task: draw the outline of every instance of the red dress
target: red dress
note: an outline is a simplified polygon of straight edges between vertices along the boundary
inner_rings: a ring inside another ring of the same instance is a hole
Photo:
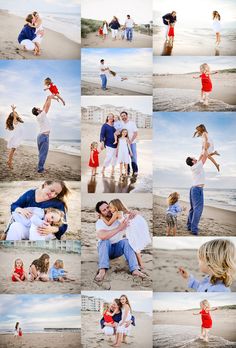
[[[19,331],[19,335],[21,338],[22,335],[22,331]]]
[[[174,37],[174,27],[172,26],[170,26],[168,34],[169,37]]]
[[[202,324],[202,328],[211,328],[212,326],[212,321],[211,317],[210,312],[206,312],[205,310],[201,310],[199,313],[201,314]]]
[[[94,164],[92,161],[91,156],[89,162],[89,167],[99,167],[99,153],[97,149],[93,149],[95,150],[92,150],[93,154],[92,156],[94,161]]]
[[[212,90],[212,83],[210,77],[210,75],[207,75],[204,73],[200,75],[202,84],[202,91],[205,92],[211,92]]]
[[[49,86],[49,89],[51,93],[55,95],[58,94],[59,94],[59,92],[56,85],[55,85],[51,83]]]
[[[113,317],[109,315],[105,314],[110,311],[106,310],[103,315],[103,318],[106,323],[114,323]]]
[[[16,268],[14,269],[14,273],[17,273],[20,277],[21,280],[24,280],[22,279],[24,274],[24,270],[22,266],[21,268]],[[13,274],[12,277],[12,281],[17,281],[17,280]]]
[[[103,28],[101,26],[98,31],[99,35],[102,36],[103,34]]]

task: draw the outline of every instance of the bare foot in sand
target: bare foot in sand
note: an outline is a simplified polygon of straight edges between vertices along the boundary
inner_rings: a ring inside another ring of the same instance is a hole
[[[105,269],[100,269],[97,274],[95,278],[95,281],[99,282],[103,281],[104,277],[105,277],[106,271]]]
[[[138,277],[142,278],[142,279],[146,277],[146,275],[140,271],[138,270],[136,270],[132,272],[132,275]]]
[[[13,169],[13,167],[12,162],[8,161],[7,160],[7,164],[9,168],[9,169]]]

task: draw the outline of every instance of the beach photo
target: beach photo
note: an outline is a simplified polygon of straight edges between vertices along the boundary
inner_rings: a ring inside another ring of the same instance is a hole
[[[81,236],[80,199],[80,183],[75,181],[65,182],[58,180],[49,180],[45,181],[32,181],[0,183],[0,200],[1,204],[0,211],[0,240],[14,241],[25,240],[35,241],[64,240],[80,240]]]
[[[80,143],[81,139],[80,132],[80,61],[75,61],[32,61],[28,62],[24,61],[12,60],[8,61],[0,61],[0,76],[1,80],[0,87],[1,92],[0,121],[0,153],[1,157],[0,176],[0,181],[29,180],[36,180],[56,178],[63,180],[80,180],[81,173],[80,166]]]
[[[0,241],[0,257],[2,268],[2,273],[0,277],[0,293],[9,294],[25,294],[32,293],[36,294],[40,293],[44,294],[51,293],[80,293],[80,283],[81,279],[80,272],[81,250],[79,241],[51,241]]]
[[[165,237],[153,237],[153,291],[164,292],[223,292],[227,293],[236,291],[236,237],[188,237],[190,238],[180,237],[173,238]]]
[[[98,7],[97,0],[82,0],[81,9],[81,43],[82,47],[100,47],[113,48],[117,47],[132,48],[148,48],[152,47],[152,29],[153,23],[152,2],[151,0],[147,0],[144,7],[142,0],[132,0],[128,1],[122,0],[118,2],[112,2],[109,0],[101,0]]]
[[[0,327],[0,344],[1,348],[13,348],[17,347],[34,348],[64,348],[66,341],[67,347],[74,348],[81,347],[81,295],[53,295],[0,295],[0,306],[1,310]]]
[[[153,4],[154,8],[153,23],[153,41],[154,55],[161,56],[220,56],[236,56],[236,41],[235,18],[234,14],[236,10],[236,5],[234,0],[226,0],[223,2],[219,0],[215,0],[213,4],[211,0],[200,0],[192,4],[187,0],[180,0],[175,3],[170,0],[161,3],[157,0],[154,0]]]
[[[152,76],[153,72],[152,63],[152,48],[131,49],[127,48],[118,48],[108,49],[104,48],[100,49],[95,49],[83,48],[81,54],[81,69],[82,73],[81,78],[81,95],[100,95],[104,96],[113,95],[119,96],[120,95],[140,95],[152,95]]]
[[[82,107],[81,118],[82,122],[81,126],[81,130],[83,141],[81,148],[82,168],[82,192],[93,193],[129,193],[152,192],[152,163],[150,159],[152,158],[152,98],[150,97],[87,97],[83,96],[81,102]]]
[[[81,295],[81,340],[83,348],[95,348],[122,347],[128,346],[132,348],[141,348],[145,347],[152,348],[152,291],[130,291],[122,290],[120,291],[83,291]]]
[[[80,20],[81,16],[80,9],[80,0],[43,0],[39,1],[35,0],[29,2],[25,0],[20,1],[14,0],[7,2],[0,0],[0,59],[4,60],[41,59],[65,60],[68,59],[80,59],[80,48],[81,44],[80,25]]]
[[[208,293],[201,294],[181,293],[153,293],[153,348],[186,347],[186,348],[223,347],[236,347],[236,335],[234,325],[236,318],[236,294],[222,294],[216,293],[212,294]]]
[[[175,113],[154,113],[153,122],[154,142],[153,146],[156,150],[153,157],[154,169],[154,183],[153,187],[154,197],[154,236],[161,236],[188,236],[192,235],[209,236],[235,236],[236,226],[236,192],[235,188],[236,156],[235,138],[236,122],[235,113],[187,113],[183,112]]]
[[[236,87],[236,61],[235,57],[208,57],[204,56],[198,57],[159,57],[155,56],[153,62],[154,62],[153,91],[153,111],[168,111],[166,112],[176,111],[192,112],[197,111],[207,112],[212,111],[236,111],[236,99],[234,91]]]
[[[137,194],[134,195],[120,194],[102,194],[84,195],[82,208],[81,223],[82,236],[81,240],[82,248],[82,261],[81,268],[82,272],[81,279],[82,277],[81,289],[98,290],[116,290],[123,289],[150,290],[152,287],[152,194]]]

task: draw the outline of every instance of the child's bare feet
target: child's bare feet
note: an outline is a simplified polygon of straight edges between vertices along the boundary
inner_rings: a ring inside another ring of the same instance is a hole
[[[11,161],[7,161],[7,166],[8,164],[9,169],[13,169],[13,166]]]
[[[220,172],[220,165],[218,164],[216,164],[216,169],[217,167],[218,172]]]
[[[214,154],[219,156],[221,155],[217,152],[219,151],[215,151]]]

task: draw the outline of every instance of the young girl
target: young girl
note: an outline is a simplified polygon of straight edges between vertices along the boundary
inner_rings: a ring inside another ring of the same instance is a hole
[[[102,29],[103,33],[103,40],[105,40],[108,34],[108,23],[105,21],[103,21]]]
[[[221,18],[220,14],[216,11],[213,11],[213,29],[216,35],[216,46],[219,46],[221,40],[220,37],[221,26],[220,22]]]
[[[230,292],[230,285],[232,284],[236,269],[235,258],[236,257],[235,248],[234,244],[230,241],[225,239],[215,239],[205,243],[199,248],[198,253],[199,270],[208,275],[201,281],[197,280],[184,269],[181,267],[179,268],[179,272],[184,279],[188,280],[188,287],[194,289],[198,292]]]
[[[214,150],[214,144],[211,138],[209,138],[208,133],[206,127],[202,124],[200,124],[200,125],[196,127],[196,130],[193,136],[194,138],[197,134],[198,137],[202,137],[202,150],[203,152],[207,151],[208,155],[208,159],[210,159],[213,164],[214,164],[218,171],[220,170],[219,167],[220,167],[218,163],[216,162],[212,156],[216,155],[220,155],[219,154],[218,152]]]
[[[174,37],[174,27],[175,23],[170,23],[169,27],[168,36],[168,41],[170,45],[173,45]]]
[[[12,274],[12,281],[17,282],[17,281],[22,282],[26,280],[27,279],[27,275],[24,269],[23,262],[20,258],[19,258],[15,260],[14,267]]]
[[[113,346],[114,347],[120,347],[123,340],[123,335],[128,335],[130,334],[131,326],[130,324],[127,328],[126,325],[126,323],[131,320],[132,317],[131,312],[131,307],[128,299],[126,295],[122,295],[120,298],[122,315],[122,318],[118,325],[117,330],[116,336],[116,340]]]
[[[125,170],[125,176],[128,176],[128,166],[130,162],[131,157],[133,156],[131,148],[129,142],[128,133],[127,129],[122,129],[122,130],[119,137],[118,138],[118,145],[116,150],[117,162],[118,163],[120,164],[120,177],[124,176],[123,175],[123,166]]]
[[[17,338],[18,336],[19,326],[19,322],[16,322],[15,328],[14,331],[14,338]]]
[[[103,313],[102,313],[104,321],[106,322],[104,323],[108,323],[113,324],[114,322],[113,317],[117,312],[118,311],[113,311],[112,313],[111,308],[111,307],[108,303],[104,303],[103,306]]]
[[[182,209],[178,202],[180,196],[178,192],[174,192],[170,194],[167,200],[168,206],[167,210],[166,211],[166,220],[167,226],[166,235],[169,236],[171,235],[171,231],[173,236],[176,236],[177,228],[177,214],[181,212],[186,210],[186,208],[184,208]]]
[[[125,233],[130,245],[136,253],[137,259],[141,270],[144,270],[144,265],[142,261],[141,253],[140,251],[144,249],[147,245],[151,243],[151,237],[150,239],[149,229],[146,221],[141,215],[137,214],[134,218],[129,220],[129,226],[126,228]],[[108,221],[101,216],[101,218],[105,223],[106,225],[111,226],[116,220],[120,221],[120,222],[124,220],[125,216],[123,215],[129,216],[129,212],[128,210],[119,199],[114,199],[109,203],[109,207],[112,214],[112,218]]]
[[[64,265],[63,260],[57,259],[59,260],[56,260],[53,266],[53,267],[50,268],[49,273],[49,279],[52,281],[57,281],[61,282],[70,281],[74,281],[74,279],[70,278],[66,275],[67,271],[64,270]]]
[[[33,282],[34,280],[38,280],[43,281],[45,282],[49,280],[48,277],[47,272],[48,274],[50,256],[49,255],[45,253],[46,254],[42,254],[39,259],[34,260],[30,266],[29,271],[30,277],[30,281]]]
[[[61,100],[64,106],[65,106],[65,102],[61,96],[60,96],[57,86],[53,84],[52,80],[49,77],[44,80],[44,85],[45,83],[46,88],[44,88],[44,91],[49,90],[57,101]]]
[[[33,24],[36,28],[36,32],[37,36],[38,36],[42,37],[44,34],[44,29],[42,24],[42,20],[37,11],[34,11],[33,14]]]
[[[96,142],[92,142],[90,146],[90,152],[89,167],[93,168],[92,169],[92,176],[95,176],[97,173],[97,169],[99,166],[99,158],[100,150],[98,150],[98,143]]]
[[[19,334],[18,332],[19,337],[22,337],[23,335],[22,329],[20,327],[19,329]]]
[[[212,90],[212,83],[210,78],[210,74],[211,75],[217,74],[217,72],[210,72],[210,68],[208,64],[205,63],[201,65],[200,68],[201,75],[192,77],[196,79],[201,78],[202,87],[201,92],[201,97],[200,102],[207,106],[209,103],[209,94]]]
[[[202,324],[201,327],[201,332],[200,339],[202,339],[207,342],[209,341],[208,338],[208,333],[210,328],[211,330],[212,326],[212,321],[210,313],[210,311],[214,311],[218,309],[216,308],[214,308],[210,309],[210,305],[208,301],[209,300],[204,300],[200,302],[200,305],[201,311],[197,313],[193,313],[193,315],[201,315]]]
[[[12,111],[9,115],[6,120],[6,129],[11,133],[8,133],[7,140],[7,147],[10,151],[8,157],[7,164],[10,169],[13,169],[13,158],[16,150],[19,145],[21,144],[23,136],[23,129],[21,124],[25,122],[21,119],[21,118],[16,111],[16,107],[17,106],[11,105]]]
[[[119,116],[117,115],[115,115],[114,118],[114,123],[113,125],[116,130],[116,132],[114,134],[115,142],[112,144],[117,144],[118,140],[118,136],[122,130],[123,126],[122,122],[121,121]]]

